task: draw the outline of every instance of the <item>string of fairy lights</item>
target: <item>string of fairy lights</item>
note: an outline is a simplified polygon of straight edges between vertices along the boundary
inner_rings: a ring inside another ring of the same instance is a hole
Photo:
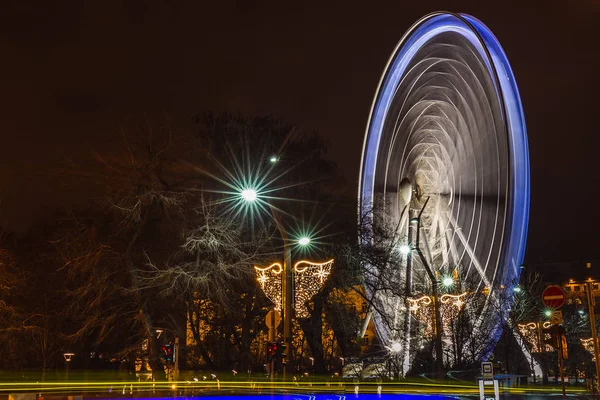
[[[281,263],[274,263],[266,267],[254,266],[257,276],[257,280],[267,298],[273,302],[275,310],[280,311],[282,304],[282,274],[283,268]]]
[[[322,289],[331,272],[334,259],[323,262],[318,262],[302,260],[295,263],[293,269],[295,292],[294,305],[296,318],[306,318],[310,316],[310,312],[306,305],[309,300]],[[282,274],[283,268],[281,263],[276,262],[266,267],[255,266],[257,280],[261,288],[267,297],[273,302],[275,310],[280,311],[282,303]]]
[[[433,336],[434,330],[434,322],[432,318],[434,303],[430,295],[425,295],[417,298],[407,298],[410,310],[422,328],[421,336],[429,338]],[[459,294],[445,294],[439,297],[441,306],[440,311],[442,322],[442,327],[444,335],[450,335],[452,331],[451,322],[455,320],[465,304],[467,292]]]
[[[553,348],[548,344],[544,342],[549,339],[551,335],[548,333],[542,333],[541,329],[548,329],[552,324],[548,321],[539,323],[537,322],[530,322],[517,325],[518,330],[521,337],[531,350],[532,353],[547,352],[553,351]],[[543,342],[543,350],[541,344]]]
[[[321,290],[327,278],[330,274],[334,259],[332,259],[321,263],[317,263],[305,260],[299,261],[294,265],[295,298],[294,302],[296,317],[301,318],[306,318],[311,315],[306,305],[311,298]]]
[[[591,354],[592,358],[592,362],[595,362],[594,347],[593,338],[589,337],[591,338],[584,339],[580,339],[580,341],[585,350],[589,352]]]

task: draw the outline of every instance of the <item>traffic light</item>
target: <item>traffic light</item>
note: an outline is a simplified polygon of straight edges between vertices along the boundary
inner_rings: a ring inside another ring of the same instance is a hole
[[[277,372],[281,372],[282,367],[286,365],[286,355],[285,351],[287,347],[286,345],[280,342],[274,343],[275,347],[274,351],[275,361],[275,371]]]
[[[267,345],[267,360],[268,362],[272,361],[275,355],[276,350],[278,346],[277,347],[277,343],[273,342],[269,342]]]
[[[162,353],[163,351],[162,358],[163,360],[167,362],[172,362],[173,360],[173,345],[170,343],[166,343],[168,344],[163,344],[161,347]]]

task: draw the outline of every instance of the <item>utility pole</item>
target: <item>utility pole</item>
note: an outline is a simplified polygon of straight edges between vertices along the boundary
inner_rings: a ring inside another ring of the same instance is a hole
[[[274,207],[269,204],[270,209],[284,244],[284,255],[282,277],[282,302],[283,324],[283,343],[285,346],[285,355],[286,363],[283,368],[283,377],[285,382],[288,373],[293,374],[292,327],[294,290],[293,267],[292,268],[291,250],[287,233],[282,223],[281,217]]]
[[[592,340],[594,348],[594,352],[596,373],[596,391],[598,391],[598,387],[600,384],[600,361],[598,341],[596,328],[596,324],[594,308],[595,302],[593,292],[593,284],[590,278],[586,283],[586,293],[588,305],[589,314],[592,337]]]

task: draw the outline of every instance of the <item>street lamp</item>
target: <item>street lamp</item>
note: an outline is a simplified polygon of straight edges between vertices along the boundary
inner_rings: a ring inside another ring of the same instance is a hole
[[[388,348],[390,352],[393,357],[393,365],[394,371],[392,371],[392,365],[389,365],[392,360],[391,356],[388,362],[388,370],[390,375],[390,379],[393,379],[399,372],[399,356],[403,346],[400,342],[395,342]]]
[[[310,244],[310,238],[305,236],[300,238],[299,237],[298,244],[302,246],[306,246]]]
[[[422,252],[420,248],[420,239],[421,217],[430,199],[428,196],[417,217],[410,218],[410,224],[415,225],[416,235],[416,242],[413,248],[416,251],[431,282],[432,290],[432,294],[434,299],[433,310],[433,317],[435,325],[434,331],[435,335],[435,354],[436,352],[435,365],[436,372],[440,377],[443,373],[442,334],[442,330],[441,315],[440,311],[441,307],[438,286],[438,280]]]
[[[254,202],[257,198],[257,194],[256,190],[251,188],[248,188],[241,191],[241,196],[244,201],[249,202]]]
[[[454,284],[454,280],[452,277],[448,276],[445,276],[442,281],[442,285],[447,288],[452,287]]]
[[[284,256],[282,274],[282,285],[281,289],[282,293],[283,333],[283,339],[285,347],[285,353],[287,362],[284,368],[284,380],[288,371],[293,371],[292,347],[293,343],[292,338],[292,320],[293,298],[293,269],[291,263],[291,250],[287,233],[282,223],[280,213],[266,200],[274,220],[282,238],[284,245]],[[248,203],[253,203],[257,201],[257,194],[255,189],[248,188],[241,191],[241,196],[244,201]],[[302,237],[297,243],[303,246],[309,245],[310,241],[309,237]]]
[[[410,254],[411,250],[410,246],[406,244],[404,244],[399,247],[399,250],[402,255],[406,255]]]

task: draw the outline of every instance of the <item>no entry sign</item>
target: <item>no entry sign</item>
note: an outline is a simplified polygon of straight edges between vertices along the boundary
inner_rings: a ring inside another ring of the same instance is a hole
[[[565,302],[565,293],[561,286],[554,285],[552,286],[548,286],[544,291],[542,295],[542,299],[545,305],[550,308],[555,309],[560,308]]]

